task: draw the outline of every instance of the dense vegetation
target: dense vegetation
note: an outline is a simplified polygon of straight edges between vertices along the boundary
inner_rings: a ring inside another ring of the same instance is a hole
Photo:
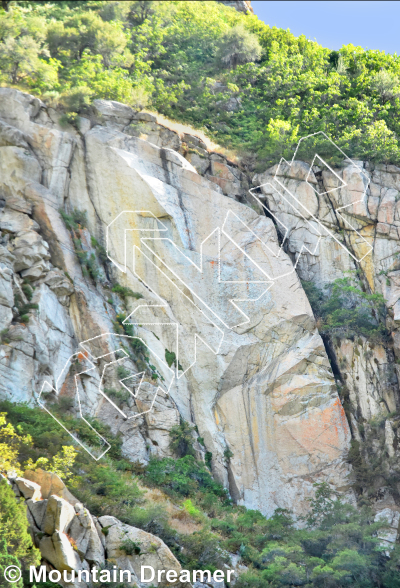
[[[142,107],[147,106],[175,119],[193,124],[225,146],[238,151],[244,163],[262,168],[282,155],[289,157],[300,137],[323,130],[351,157],[399,163],[400,57],[349,45],[334,52],[302,36],[296,37],[288,31],[269,27],[253,15],[240,13],[216,2],[190,2],[112,1],[90,0],[49,2],[15,1],[1,3],[9,10],[0,12],[0,83],[29,90],[52,104],[62,103],[69,114],[69,120],[76,120],[74,113],[83,112],[94,98],[112,99]],[[322,156],[333,157],[332,146],[326,141],[316,147]],[[314,151],[316,145],[303,144],[297,157],[305,159]]]
[[[388,340],[389,334],[385,325],[385,317],[386,313],[385,300],[381,294],[367,292],[364,284],[356,272],[351,272],[345,277],[336,279],[332,284],[328,284],[322,290],[312,282],[303,281],[302,284],[317,320],[317,325],[320,333],[333,337],[348,339],[357,336],[364,336],[372,342],[384,342]]]
[[[74,494],[97,516],[109,513],[128,523],[159,535],[171,548],[186,568],[214,570],[229,561],[228,553],[237,553],[248,570],[240,576],[236,586],[240,588],[257,588],[293,586],[341,588],[345,586],[395,588],[400,586],[397,564],[400,553],[397,546],[390,560],[386,557],[377,534],[383,523],[374,523],[372,513],[366,505],[358,511],[335,495],[326,484],[316,485],[316,498],[310,501],[309,513],[302,522],[303,529],[296,528],[290,512],[279,510],[268,520],[260,512],[233,505],[224,489],[214,481],[208,468],[192,455],[188,443],[190,432],[185,424],[174,429],[172,437],[178,452],[176,458],[152,459],[146,468],[121,457],[121,441],[97,422],[96,426],[110,440],[112,446],[106,458],[96,462],[83,451],[72,447],[69,435],[44,411],[2,401],[0,409],[7,412],[7,422],[3,415],[0,427],[0,438],[3,458],[0,464],[1,471],[23,467],[43,467],[60,475]],[[6,483],[0,483],[0,526],[10,512],[18,513],[19,508]],[[195,526],[194,532],[179,533],[173,528],[166,500],[178,507],[179,520]],[[164,492],[163,503],[146,500],[145,487],[158,488]],[[32,561],[35,555],[29,545],[21,542],[18,553]],[[120,547],[131,554],[141,548],[135,544],[125,544]],[[4,547],[0,545],[0,566],[18,551],[3,556]],[[79,429],[79,419],[63,416],[69,420],[68,426]],[[82,430],[81,434],[89,444],[94,442],[89,433]],[[15,530],[8,538],[10,545],[15,545]],[[26,518],[21,530],[22,536],[26,536]]]

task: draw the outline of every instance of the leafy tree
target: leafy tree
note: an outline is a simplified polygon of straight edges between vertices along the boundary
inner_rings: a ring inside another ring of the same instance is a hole
[[[20,426],[17,425],[17,431],[11,423],[7,423],[6,417],[7,413],[0,413],[0,473],[6,474],[9,472],[14,471],[20,475],[21,473],[21,466],[18,459],[19,453],[22,445],[29,445],[32,443],[32,439],[30,435],[21,435],[22,430]]]
[[[400,80],[398,76],[390,72],[384,70],[380,70],[371,80],[371,88],[377,91],[381,98],[384,103],[398,95],[400,90]]]
[[[27,82],[45,89],[57,86],[57,73],[58,65],[55,60],[44,60],[50,55],[45,42],[46,30],[45,20],[37,16],[24,17],[18,13],[10,12],[0,19],[0,69],[2,81],[16,84]],[[36,84],[32,83],[35,79]]]
[[[155,11],[155,2],[151,0],[137,0],[130,3],[130,10],[128,15],[128,19],[132,24],[137,25],[142,25],[146,19],[153,15]]]
[[[56,453],[51,460],[45,457],[40,457],[34,464],[31,460],[26,463],[26,468],[34,470],[40,468],[56,474],[66,482],[71,481],[72,483],[73,473],[72,469],[75,463],[78,452],[71,446],[63,446],[61,450]]]
[[[240,64],[257,61],[261,58],[262,48],[256,35],[247,30],[243,24],[238,24],[225,33],[220,42],[217,54],[217,59],[219,59],[224,63],[231,67],[235,67]]]

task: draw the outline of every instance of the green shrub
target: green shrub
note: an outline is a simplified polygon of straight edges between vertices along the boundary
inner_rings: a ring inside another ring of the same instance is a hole
[[[385,300],[381,294],[368,294],[362,287],[355,285],[355,279],[354,274],[352,277],[338,278],[330,285],[325,286],[324,290],[319,289],[313,282],[301,282],[307,295],[315,316],[319,320],[319,331],[325,334],[342,338],[347,338],[362,335],[373,341],[381,342],[387,340],[388,334],[385,324]]]
[[[74,127],[78,130],[80,129],[80,118],[78,113],[76,112],[69,112],[61,115],[59,119],[59,123],[61,127],[66,127],[70,125]]]
[[[212,493],[220,502],[229,504],[229,500],[227,492],[221,485],[214,481],[208,469],[191,455],[186,455],[185,457],[177,459],[169,458],[158,459],[152,458],[146,470],[145,479],[149,485],[159,487],[172,496],[192,496],[201,491],[203,494]]]
[[[234,455],[232,451],[228,448],[227,447],[224,451],[224,457],[226,461],[227,462],[229,463],[231,459]]]
[[[94,253],[89,254],[89,252],[83,250],[81,240],[77,238],[73,239],[75,251],[82,269],[82,272],[85,277],[89,276],[96,282],[100,281],[101,277],[101,272],[99,267],[97,263],[96,257]]]
[[[9,329],[7,328],[5,329],[3,329],[0,333],[0,343],[2,344],[6,344],[10,343],[10,340],[8,336],[9,332]]]
[[[120,364],[117,368],[117,374],[119,379],[123,379],[128,377],[131,373],[131,371],[123,366],[121,365]]]
[[[4,574],[7,568],[11,566],[21,569],[21,564],[17,557],[11,555],[8,551],[7,544],[6,540],[2,538],[0,541],[0,588],[9,588],[10,583],[6,580]],[[16,582],[13,582],[13,585],[17,588],[23,588],[23,583],[22,578]]]
[[[132,289],[128,287],[122,286],[119,284],[115,284],[112,288],[112,292],[119,294],[122,298],[126,299],[128,297],[132,297],[138,299],[144,298],[143,297],[143,295],[137,292],[132,291]]]
[[[91,242],[92,246],[96,249],[98,255],[101,262],[104,263],[108,260],[108,257],[106,249],[94,238],[96,237],[91,236]]]
[[[32,287],[28,284],[27,283],[23,283],[21,287],[22,290],[29,302],[32,298],[33,296],[33,291]]]
[[[171,428],[169,432],[170,440],[170,446],[173,451],[180,457],[184,457],[186,455],[190,455],[194,456],[195,452],[193,446],[193,427],[188,424],[185,420],[181,419],[180,424],[175,426]]]
[[[126,554],[127,555],[131,555],[135,554],[138,555],[142,552],[141,551],[140,543],[134,541],[128,538],[123,541],[120,546],[120,550],[123,550]]]
[[[61,209],[59,210],[60,214],[63,219],[66,226],[68,230],[75,231],[79,229],[79,228],[83,228],[87,227],[88,220],[87,219],[87,212],[79,210],[75,208],[71,213],[72,214],[68,214]]]
[[[134,328],[132,324],[126,323],[124,323],[127,317],[125,313],[120,313],[116,315],[116,321],[117,329],[122,329],[122,333],[123,332],[130,337],[134,337],[135,336],[134,332]],[[133,341],[136,339],[130,339],[129,342],[131,347],[132,347]]]
[[[170,368],[173,364],[176,368],[177,362],[177,361],[175,352],[170,352],[169,350],[165,349],[165,358],[168,365]],[[179,370],[183,370],[183,369],[180,363],[178,361],[178,368]]]
[[[114,398],[118,400],[123,402],[127,402],[130,398],[131,397],[130,393],[126,390],[118,390],[118,391],[114,389],[104,389],[104,393],[109,397],[112,399]],[[131,373],[127,369],[128,374]]]

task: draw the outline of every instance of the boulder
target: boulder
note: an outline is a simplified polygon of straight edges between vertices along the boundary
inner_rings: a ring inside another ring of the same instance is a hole
[[[69,296],[74,292],[74,288],[71,282],[62,271],[57,268],[55,268],[48,272],[44,280],[44,281],[57,296]]]
[[[128,126],[123,130],[127,134],[145,140],[157,146],[178,150],[181,145],[181,141],[179,135],[174,131],[155,122],[147,120],[147,116],[155,118],[147,113],[141,113],[146,116],[146,120],[137,118]]]
[[[74,540],[78,554],[91,563],[102,567],[104,564],[104,549],[92,517],[89,511],[80,504],[76,504],[75,507],[76,515],[72,520],[68,528],[68,535]]]
[[[108,559],[113,559],[121,569],[131,569],[135,572],[136,576],[140,578],[141,566],[146,565],[153,567],[156,573],[154,585],[162,587],[175,586],[178,588],[186,588],[188,584],[177,581],[173,583],[169,583],[165,579],[159,583],[157,581],[157,574],[159,570],[175,570],[179,574],[181,567],[178,561],[169,549],[161,539],[140,529],[124,524],[114,517],[108,516],[98,518],[100,524],[105,532],[105,539],[107,555]]]
[[[135,119],[136,120],[140,121],[156,123],[157,122],[157,118],[155,115],[145,112],[140,112],[136,114]]]
[[[92,104],[92,110],[96,118],[97,118],[104,123],[111,123],[117,125],[126,126],[133,118],[136,112],[129,106],[115,101],[99,99],[95,99]]]
[[[42,529],[48,500],[43,500],[35,501],[29,498],[26,502],[28,509],[32,516],[36,526],[39,530]]]
[[[196,148],[198,147],[204,150],[207,150],[207,146],[205,142],[200,138],[194,135],[189,134],[185,132],[182,136],[182,141],[186,143],[189,147],[193,147]]]
[[[185,158],[191,163],[199,174],[203,175],[208,169],[210,165],[210,162],[207,155],[200,154],[197,150],[195,151],[190,151],[185,154]]]
[[[27,141],[27,136],[22,132],[10,125],[1,120],[0,121],[0,147],[7,146],[14,146],[29,149]]]
[[[32,219],[26,214],[17,211],[10,208],[6,207],[3,212],[0,216],[0,230],[12,233],[16,233],[24,231],[39,230],[39,225]]]
[[[25,499],[32,499],[32,501],[36,501],[41,500],[42,497],[40,485],[26,479],[18,477],[15,482],[20,492]]]
[[[59,531],[55,531],[52,536],[45,536],[40,540],[39,547],[42,557],[53,565],[59,571],[70,571],[74,570],[77,571],[82,568],[80,557],[69,540],[66,534],[62,533]]]
[[[46,534],[51,535],[56,531],[64,532],[76,515],[74,507],[65,500],[56,495],[52,495],[48,498],[46,511],[43,522],[43,530]]]
[[[21,278],[33,281],[39,279],[44,273],[48,272],[50,268],[49,263],[42,259],[37,263],[30,267],[22,271],[21,272]]]
[[[31,267],[39,262],[50,259],[49,248],[40,235],[35,231],[30,230],[28,231],[22,231],[19,233],[14,241],[14,246],[13,253],[16,259],[14,265],[14,270],[18,272]]]
[[[51,472],[47,472],[40,468],[33,470],[27,470],[23,473],[26,479],[37,483],[41,487],[41,491],[43,498],[48,498],[52,495],[59,496],[72,505],[79,503],[79,502],[69,491],[59,476]]]

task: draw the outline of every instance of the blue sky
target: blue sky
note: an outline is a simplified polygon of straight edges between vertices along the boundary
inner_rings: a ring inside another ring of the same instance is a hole
[[[305,34],[309,38],[333,50],[338,50],[342,45],[351,43],[365,48],[383,50],[387,53],[400,53],[400,1],[284,1],[272,1],[252,0],[252,4],[255,14],[268,25],[288,29],[295,35]]]

